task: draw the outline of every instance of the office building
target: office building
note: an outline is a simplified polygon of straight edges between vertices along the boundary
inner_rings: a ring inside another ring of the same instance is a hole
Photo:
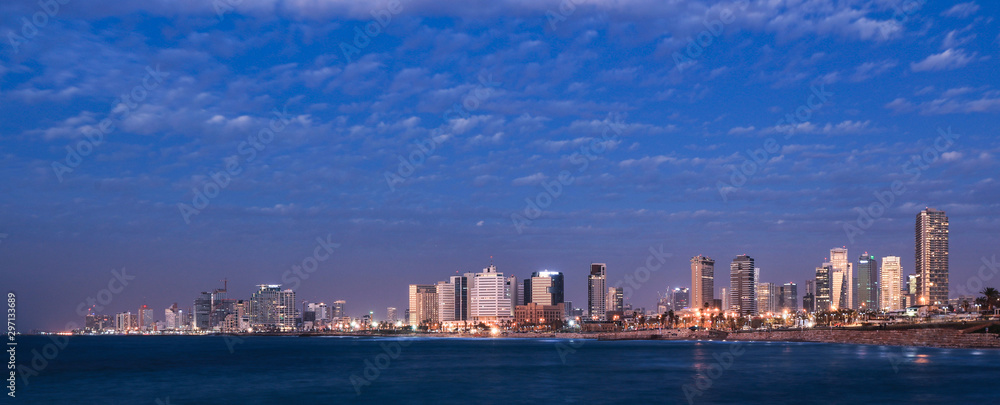
[[[880,302],[878,297],[880,292],[879,287],[879,269],[878,262],[874,256],[867,253],[859,257],[857,269],[855,289],[857,301],[856,303],[858,310],[878,310],[880,307]]]
[[[491,264],[480,273],[476,273],[472,279],[469,299],[470,317],[472,321],[488,323],[512,319],[512,303],[509,297],[506,280],[502,272],[498,272],[496,266]]]
[[[281,290],[281,284],[260,284],[250,297],[248,319],[249,327],[256,331],[291,331],[295,329],[298,312],[294,291],[290,289]]]
[[[138,321],[137,325],[139,330],[144,331],[151,331],[155,330],[155,321],[153,317],[153,309],[144,304],[139,307],[138,314]]]
[[[181,310],[178,307],[176,302],[172,306],[165,309],[165,328],[168,330],[181,330],[182,318]]]
[[[347,316],[345,311],[346,301],[342,300],[337,300],[336,302],[335,300],[331,309],[331,319],[335,320],[343,318]]]
[[[385,322],[390,324],[394,324],[398,321],[397,308],[395,307],[387,307],[387,313]]]
[[[505,286],[505,290],[506,298],[510,301],[511,309],[510,317],[513,318],[514,314],[514,308],[521,299],[520,296],[520,292],[523,291],[523,286],[517,282],[517,276],[511,275],[506,277]]]
[[[831,298],[838,308],[855,309],[854,288],[853,265],[848,257],[848,251],[845,246],[841,248],[832,248],[830,251],[830,263],[832,267],[831,278]]]
[[[692,280],[690,306],[694,308],[702,308],[711,307],[714,299],[714,260],[704,256],[701,255],[691,258],[691,278]]]
[[[758,283],[756,291],[757,293],[757,312],[760,314],[773,314],[778,312],[778,292],[776,286],[772,283]]]
[[[687,288],[678,287],[671,290],[671,304],[672,308],[675,312],[687,308],[694,308],[691,304],[690,296],[691,290]]]
[[[731,263],[730,292],[730,309],[741,315],[757,315],[756,281],[754,278],[756,271],[754,265],[754,259],[745,254],[735,257]]]
[[[553,328],[558,328],[562,326],[564,318],[565,308],[564,303],[560,303],[555,305],[541,305],[532,302],[525,305],[519,305],[515,307],[514,322],[519,325],[546,325]]]
[[[880,302],[879,306],[882,311],[891,311],[904,309],[904,303],[902,299],[902,288],[901,284],[902,270],[899,256],[886,256],[881,259],[880,290]]]
[[[607,298],[606,273],[606,263],[592,263],[590,267],[590,272],[588,278],[588,316],[593,320],[604,320],[606,317],[606,302]]]
[[[449,281],[441,281],[437,283],[436,289],[438,304],[438,314],[441,322],[450,322],[456,320],[455,303],[456,293],[455,288],[455,284]]]
[[[409,287],[409,325],[416,327],[422,326],[431,327],[440,320],[438,312],[439,305],[437,293],[437,284],[425,285],[411,284]]]
[[[116,315],[116,326],[115,330],[118,332],[124,332],[133,331],[137,329],[137,317],[129,312],[123,312]]]
[[[779,287],[779,296],[780,298],[778,307],[782,311],[787,311],[791,313],[798,311],[799,307],[798,305],[797,284],[789,282]]]
[[[949,221],[946,212],[927,207],[916,216],[915,239],[915,272],[919,275],[917,293],[917,300],[919,305],[927,305],[942,306],[948,304],[949,272]]]
[[[721,309],[724,311],[729,311],[732,309],[730,299],[731,298],[729,293],[730,289],[723,287],[720,289],[721,303]]]
[[[834,306],[831,297],[831,276],[833,272],[831,263],[823,263],[823,265],[815,269],[816,276],[815,283],[814,310],[815,312],[832,310]]]
[[[607,300],[605,307],[606,312],[611,311],[616,311],[620,313],[624,312],[624,287],[609,287],[608,291]]]
[[[534,272],[530,278],[524,280],[524,291],[526,295],[526,301],[529,303],[535,303],[541,305],[555,305],[560,303],[564,303],[564,277],[561,272],[545,270],[540,272]]]

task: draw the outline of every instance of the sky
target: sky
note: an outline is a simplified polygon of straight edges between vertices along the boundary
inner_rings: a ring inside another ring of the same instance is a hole
[[[1000,231],[1000,142],[995,132],[1000,117],[999,36],[996,2],[850,1],[809,0],[730,2],[626,0],[436,2],[426,0],[353,2],[337,0],[94,1],[62,0],[43,4],[33,1],[3,1],[0,16],[0,286],[16,293],[21,329],[63,329],[67,322],[84,322],[77,309],[90,298],[102,298],[102,313],[130,312],[147,303],[161,320],[166,306],[190,307],[199,292],[221,287],[226,278],[231,296],[248,299],[257,283],[295,284],[300,301],[346,300],[349,316],[407,307],[407,285],[435,283],[457,273],[477,272],[493,261],[501,272],[521,278],[543,269],[565,272],[566,299],[585,308],[589,263],[607,262],[608,284],[631,283],[630,304],[651,309],[668,286],[690,286],[689,259],[699,254],[715,258],[724,287],[729,262],[740,253],[754,257],[763,282],[804,284],[834,247],[847,246],[851,255],[901,256],[904,273],[913,272],[915,215],[928,206],[946,211],[950,219],[951,294],[970,293],[969,286],[1000,285],[982,263],[995,263]]]

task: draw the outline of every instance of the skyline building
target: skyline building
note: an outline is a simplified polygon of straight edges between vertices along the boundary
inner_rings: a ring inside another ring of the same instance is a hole
[[[946,212],[931,208],[927,208],[916,215],[915,236],[915,272],[920,275],[917,291],[918,297],[917,302],[921,305],[932,305],[939,306],[948,304],[949,292],[949,221]]]
[[[755,275],[758,271],[754,265],[754,259],[746,254],[735,257],[731,264],[731,273],[730,282],[731,294],[730,303],[731,309],[742,315],[757,315],[757,309],[756,284]]]
[[[120,313],[116,314],[115,330],[119,332],[126,332],[138,329],[137,328],[137,321],[136,316],[127,311]]]
[[[880,304],[879,295],[880,291],[879,284],[880,283],[878,262],[874,256],[867,253],[860,256],[858,260],[856,283],[855,289],[858,309],[871,309],[876,310],[880,308]]]
[[[391,324],[395,324],[398,319],[397,312],[397,308],[395,307],[387,307],[387,311],[386,322],[390,323]]]
[[[757,310],[759,314],[776,313],[778,306],[778,294],[776,286],[772,283],[766,282],[757,284]]]
[[[605,306],[606,313],[613,311],[624,312],[624,287],[609,287],[608,292],[607,298],[607,302]]]
[[[853,264],[849,259],[848,250],[845,246],[840,248],[832,248],[830,251],[830,263],[832,267],[831,278],[831,300],[840,308],[856,309],[855,304],[853,268]]]
[[[470,320],[477,322],[496,322],[512,318],[513,311],[505,278],[502,272],[498,272],[496,266],[491,263],[488,267],[484,268],[482,272],[474,275],[469,295]]]
[[[251,296],[249,304],[248,326],[258,331],[290,331],[295,329],[298,313],[294,291],[290,289],[281,290],[281,284],[260,284]]]
[[[691,307],[696,308],[703,308],[713,306],[714,296],[714,268],[715,260],[701,255],[691,258],[691,277],[692,281],[691,288]]]
[[[607,291],[606,280],[606,263],[592,263],[590,267],[590,272],[588,276],[588,311],[587,315],[593,320],[604,320],[606,317],[606,295]]]
[[[334,320],[346,317],[347,316],[345,312],[346,300],[338,300],[333,303],[331,310],[331,318]]]
[[[780,298],[778,307],[783,311],[787,310],[789,313],[797,312],[799,308],[798,304],[797,285],[791,281],[779,287],[779,296]]]
[[[192,326],[194,330],[206,330],[210,329],[210,316],[212,305],[212,294],[208,292],[201,292],[198,297],[194,300],[193,313],[193,324]]]
[[[721,302],[722,300],[721,307],[722,311],[727,311],[731,310],[730,296],[729,291],[726,287],[721,287],[720,290]]]
[[[408,321],[410,326],[420,326],[424,324],[433,324],[439,321],[438,310],[437,284],[427,285],[411,284],[409,287],[409,317]]]
[[[814,311],[826,311],[831,309],[833,303],[831,299],[831,281],[832,265],[829,263],[823,263],[823,265],[815,269],[816,273],[815,282],[815,292],[813,304],[814,306]]]
[[[180,330],[183,328],[181,327],[183,316],[182,312],[177,306],[176,301],[171,307],[165,308],[164,312],[165,316],[165,328],[168,330]]]
[[[527,303],[535,303],[548,306],[554,305],[565,302],[564,295],[564,276],[561,272],[555,271],[544,270],[540,272],[533,272],[530,278],[525,279],[523,291],[525,292],[526,296],[524,300]]]
[[[902,292],[902,269],[899,256],[886,256],[881,259],[880,290],[880,309],[887,311],[899,310],[903,309]]]
[[[517,276],[511,275],[506,278],[505,285],[505,292],[510,303],[511,311],[511,317],[515,316],[514,315],[514,308],[522,298],[521,299],[520,295],[523,290],[523,285],[517,282]]]
[[[456,293],[455,284],[450,281],[439,281],[436,286],[436,290],[438,303],[438,314],[440,322],[448,322],[456,320],[455,301]]]
[[[153,317],[153,309],[144,303],[143,305],[139,307],[138,314],[138,320],[137,325],[139,330],[146,331],[151,331],[155,329],[155,321]]]
[[[671,307],[675,312],[685,308],[694,308],[690,299],[691,291],[689,288],[677,287],[671,291],[670,296],[671,297],[670,302]]]

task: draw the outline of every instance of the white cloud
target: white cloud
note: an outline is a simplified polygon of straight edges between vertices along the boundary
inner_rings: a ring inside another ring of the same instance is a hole
[[[548,178],[545,174],[539,172],[534,174],[518,178],[513,180],[511,184],[515,186],[533,185],[538,184]]]
[[[911,63],[911,69],[916,72],[925,71],[930,71],[951,70],[963,67],[974,59],[974,55],[968,55],[961,49],[949,49],[941,53],[931,55],[922,61],[915,63]]]
[[[973,2],[969,2],[965,3],[961,3],[954,6],[942,13],[943,16],[956,17],[961,18],[965,18],[977,12],[979,8],[979,6]]]

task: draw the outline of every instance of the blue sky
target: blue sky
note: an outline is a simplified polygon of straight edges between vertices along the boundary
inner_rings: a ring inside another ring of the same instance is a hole
[[[57,328],[74,319],[78,303],[98,293],[122,266],[134,278],[103,312],[190,305],[196,293],[218,287],[226,277],[233,293],[248,297],[255,283],[278,283],[291,266],[313,256],[319,237],[340,245],[298,288],[302,300],[347,300],[350,315],[406,306],[406,286],[484,268],[492,256],[500,271],[522,277],[544,268],[566,272],[566,299],[585,307],[588,263],[607,262],[611,285],[645,264],[651,248],[673,254],[630,298],[632,305],[650,308],[665,287],[690,285],[688,258],[700,253],[714,258],[723,269],[739,253],[755,256],[764,282],[805,282],[834,246],[847,246],[852,254],[901,255],[905,273],[913,270],[914,216],[926,206],[947,210],[951,223],[951,276],[953,297],[997,251],[1000,199],[996,127],[1000,110],[998,6],[991,2],[847,1],[686,2],[645,0],[558,2],[489,1],[446,5],[430,1],[376,2],[253,0],[229,3],[192,1],[69,2],[48,16],[36,1],[8,1],[0,6],[0,269],[5,287],[19,293],[24,328]],[[573,176],[538,217],[519,230],[511,220],[565,171]],[[848,235],[844,226],[858,223],[857,207],[870,207],[896,180],[903,189],[861,234]],[[236,170],[196,216],[181,214],[227,165]],[[111,124],[100,145],[87,140],[104,123]],[[87,153],[76,163],[66,147]],[[366,26],[376,34],[355,38]],[[417,161],[411,173],[399,163]]]

